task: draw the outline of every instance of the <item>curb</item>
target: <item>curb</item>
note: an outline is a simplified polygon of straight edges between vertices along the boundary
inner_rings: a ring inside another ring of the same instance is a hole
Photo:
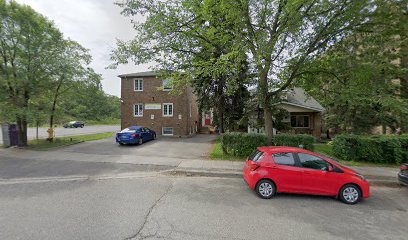
[[[230,171],[210,171],[206,170],[186,169],[176,169],[164,172],[163,174],[172,176],[176,176],[199,177],[210,177],[231,178],[242,178],[242,172]],[[387,177],[383,176],[378,176],[368,175],[367,181],[370,183],[370,186],[374,186],[387,187],[397,188],[401,186],[398,182],[396,178]]]

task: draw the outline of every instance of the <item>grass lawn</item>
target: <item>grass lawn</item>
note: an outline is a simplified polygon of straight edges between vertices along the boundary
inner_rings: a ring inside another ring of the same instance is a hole
[[[35,150],[47,150],[65,146],[67,146],[87,141],[91,141],[98,140],[110,137],[116,132],[105,132],[107,133],[102,133],[83,135],[56,138],[53,142],[50,142],[44,139],[36,140],[29,140],[28,143],[28,149]]]
[[[215,160],[220,160],[239,161],[243,161],[247,158],[243,157],[239,157],[231,155],[225,154],[224,154],[222,150],[220,141],[218,140],[217,140],[210,152],[210,159]]]

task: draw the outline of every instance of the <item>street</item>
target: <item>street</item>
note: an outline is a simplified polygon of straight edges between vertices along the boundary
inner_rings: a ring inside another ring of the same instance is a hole
[[[372,187],[372,197],[356,205],[350,206],[328,197],[281,194],[270,200],[262,200],[248,187],[241,177],[200,177],[190,174],[172,174],[174,169],[199,166],[215,167],[215,161],[207,160],[206,156],[215,138],[211,135],[199,135],[192,138],[163,138],[135,146],[118,146],[113,137],[101,140],[83,143],[49,151],[32,151],[24,149],[0,149],[0,239],[96,239],[100,240],[125,239],[407,239],[406,219],[408,208],[408,189],[401,187]],[[234,166],[238,169],[243,164],[238,161]],[[225,168],[233,166],[225,163]]]
[[[86,124],[84,128],[67,128],[59,127],[55,128],[55,133],[56,137],[70,136],[81,135],[98,133],[109,132],[120,131],[120,126],[118,125],[106,125],[86,126]],[[44,127],[40,127],[38,130],[38,134],[40,139],[48,138],[46,137],[48,136],[47,129],[49,128]],[[31,140],[36,138],[36,128],[30,127],[32,128],[28,128],[27,135],[28,139]],[[4,143],[3,142],[3,138],[1,130],[0,132],[0,144]]]
[[[407,239],[406,217],[408,209],[407,202],[407,189],[397,188],[374,188],[372,198],[353,206],[345,205],[332,198],[310,196],[281,194],[270,200],[261,200],[246,185],[242,179],[227,178],[179,177],[153,176],[145,177],[134,176],[129,178],[115,179],[13,184],[0,185],[0,222],[1,228],[0,239],[169,239],[390,239]]]

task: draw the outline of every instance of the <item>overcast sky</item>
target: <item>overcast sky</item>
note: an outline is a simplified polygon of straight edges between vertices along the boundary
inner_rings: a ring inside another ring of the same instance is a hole
[[[132,65],[122,66],[115,70],[107,70],[104,68],[111,63],[109,57],[111,50],[115,47],[116,39],[128,40],[134,37],[134,32],[129,19],[119,14],[121,10],[118,6],[113,4],[116,0],[17,0],[17,2],[29,5],[35,10],[55,22],[56,26],[63,32],[66,38],[70,38],[78,42],[84,47],[90,49],[93,60],[91,67],[103,76],[102,82],[104,91],[113,95],[120,96],[120,79],[116,76],[123,73],[137,72],[149,70],[147,65],[139,66]]]

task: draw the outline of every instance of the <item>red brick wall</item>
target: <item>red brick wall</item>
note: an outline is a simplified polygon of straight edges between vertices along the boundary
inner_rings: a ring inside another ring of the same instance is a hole
[[[121,125],[122,129],[133,125],[139,125],[147,127],[154,130],[158,135],[162,135],[162,127],[173,127],[173,132],[174,136],[185,136],[190,134],[191,129],[197,119],[197,106],[196,99],[190,88],[185,89],[183,94],[179,95],[173,95],[166,91],[157,89],[162,86],[162,80],[155,77],[128,77],[121,79],[121,97],[122,101],[121,108]],[[161,110],[149,110],[143,109],[143,117],[134,117],[134,104],[143,104],[144,108],[146,103],[150,103],[161,104]],[[173,103],[173,117],[163,117],[163,103]],[[134,91],[134,79],[143,79],[143,91]],[[192,113],[190,118],[190,105],[191,103]],[[151,115],[154,115],[154,119],[151,119]],[[181,119],[179,119],[179,115],[181,115]]]

